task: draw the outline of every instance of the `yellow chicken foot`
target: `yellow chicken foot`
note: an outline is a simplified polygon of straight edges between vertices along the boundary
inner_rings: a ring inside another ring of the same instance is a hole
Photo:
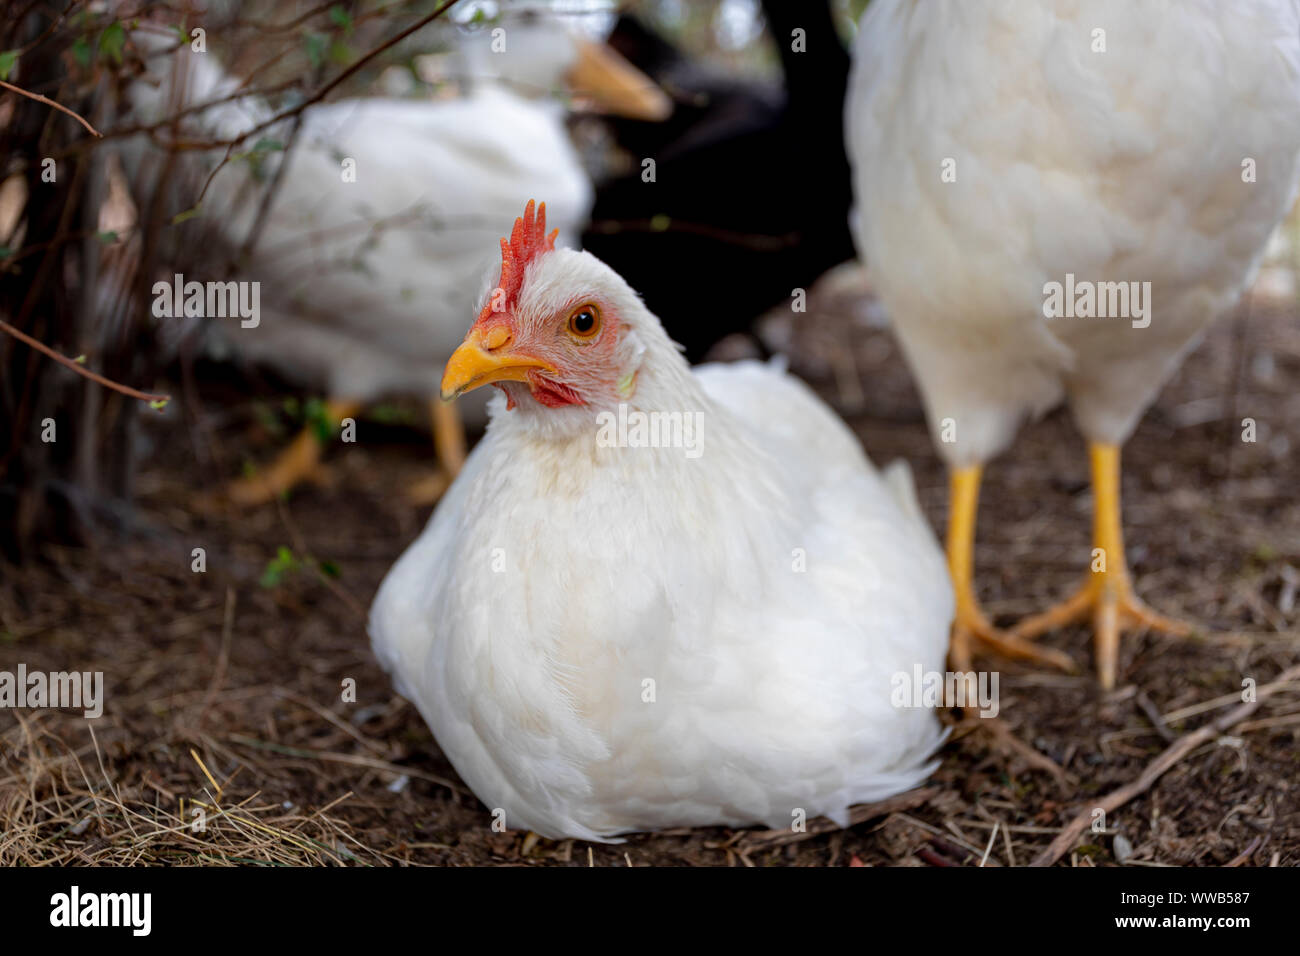
[[[1068,655],[1054,649],[1039,647],[1016,635],[993,626],[980,606],[973,587],[973,550],[979,491],[982,470],[980,466],[953,469],[950,478],[950,507],[946,551],[956,599],[956,614],[951,634],[949,658],[954,671],[967,673],[972,671],[973,643],[979,641],[1004,657],[1031,660],[1068,671],[1075,670],[1074,662]]]
[[[319,474],[322,443],[314,423],[304,428],[272,464],[250,476],[234,480],[227,486],[226,495],[234,503],[244,506],[254,506],[270,502],[278,495],[291,489],[303,481]],[[337,429],[341,421],[358,413],[362,407],[361,401],[331,399],[325,404],[324,415],[331,430]]]
[[[1119,446],[1093,442],[1089,447],[1094,497],[1093,541],[1094,546],[1091,572],[1080,589],[1067,599],[1044,612],[1024,620],[1012,630],[1016,636],[1027,639],[1061,627],[1092,614],[1099,680],[1104,690],[1113,689],[1116,679],[1120,627],[1125,624],[1181,636],[1191,633],[1192,627],[1186,623],[1166,617],[1150,609],[1134,595],[1125,557],[1120,510],[1120,451]]]
[[[466,457],[466,436],[459,410],[454,402],[444,402],[439,396],[430,399],[430,410],[433,436],[437,458],[440,466],[439,470],[413,484],[407,491],[408,500],[417,507],[435,504],[462,468]]]

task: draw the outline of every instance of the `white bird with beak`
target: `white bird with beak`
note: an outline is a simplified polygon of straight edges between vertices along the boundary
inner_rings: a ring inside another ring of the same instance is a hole
[[[243,277],[261,281],[261,313],[254,327],[230,327],[224,338],[243,354],[272,366],[291,379],[329,394],[327,416],[335,422],[388,395],[429,395],[444,473],[431,486],[438,491],[461,464],[464,440],[459,421],[436,397],[443,364],[462,338],[464,315],[474,307],[479,278],[489,266],[497,225],[539,191],[552,196],[556,223],[568,238],[578,237],[593,202],[592,186],[565,129],[566,107],[555,94],[578,97],[595,108],[656,121],[667,115],[672,105],[654,83],[607,48],[580,37],[553,15],[529,14],[462,38],[457,49],[465,95],[449,100],[361,98],[309,106],[292,151],[264,153],[260,171],[247,161],[228,164],[211,180],[196,228],[215,226],[234,249],[251,236],[259,215],[261,183],[281,174]],[[239,91],[238,80],[223,73],[213,58],[146,34],[138,35],[148,50],[168,52],[172,76],[156,86],[140,79],[128,91],[139,120],[171,115],[173,91],[182,90],[189,105],[221,100]],[[231,485],[230,495],[244,504],[266,501],[314,473],[322,448],[315,428],[309,428],[270,466]],[[187,118],[197,138],[238,136],[272,115],[268,104],[254,97],[232,100]],[[127,152],[134,168],[140,168],[148,142],[141,136]],[[288,120],[258,136],[288,142]]]
[[[490,426],[423,532],[385,579],[370,614],[373,648],[401,692],[417,705],[453,766],[489,809],[504,811],[506,825],[547,836],[607,840],[623,833],[679,826],[765,824],[774,828],[823,814],[845,826],[850,806],[908,789],[927,777],[941,732],[935,712],[893,700],[898,675],[941,670],[953,604],[941,552],[916,506],[905,471],[888,481],[872,467],[853,435],[805,386],[770,364],[690,367],[633,289],[591,254],[558,248],[531,202],[502,248],[502,269],[468,335],[448,362],[441,389],[448,398],[489,383],[502,392],[490,406]],[[694,451],[672,440],[609,442],[608,422],[621,414],[703,422]]]

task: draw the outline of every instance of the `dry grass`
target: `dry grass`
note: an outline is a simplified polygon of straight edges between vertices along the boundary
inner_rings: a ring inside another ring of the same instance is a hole
[[[129,532],[85,550],[49,546],[23,566],[0,568],[0,668],[103,670],[106,683],[106,716],[92,724],[71,711],[0,711],[0,864],[513,865],[1022,865],[1042,851],[1072,816],[1138,775],[1177,736],[1220,716],[1238,699],[1243,675],[1263,684],[1300,660],[1294,578],[1300,566],[1300,506],[1295,495],[1300,428],[1300,334],[1291,311],[1260,306],[1248,325],[1235,412],[1221,402],[1231,392],[1239,340],[1226,323],[1193,355],[1126,449],[1125,521],[1139,590],[1154,606],[1209,625],[1195,641],[1136,634],[1123,639],[1119,691],[1103,697],[1088,670],[1076,677],[1003,666],[1001,732],[982,723],[957,729],[936,778],[922,792],[871,810],[849,831],[816,826],[803,835],[713,829],[636,836],[620,847],[557,843],[492,831],[488,814],[462,786],[412,707],[395,696],[368,652],[363,613],[382,575],[427,517],[404,504],[401,492],[430,468],[425,438],[409,430],[363,422],[358,444],[332,456],[333,486],[302,491],[284,506],[239,513],[202,510],[195,501],[248,458],[264,459],[278,442],[248,399],[208,376],[200,384],[212,433],[187,428],[178,411],[146,434],[149,464],[139,481],[141,504]],[[1075,847],[1065,864],[1194,865],[1300,865],[1300,687],[1291,686],[1225,736],[1197,749]],[[976,569],[986,604],[1009,621],[1064,593],[1080,571],[1089,529],[1085,454],[1068,417],[1060,413],[1026,429],[1015,449],[988,469]],[[889,335],[857,326],[860,300],[828,292],[800,322],[793,365],[841,407],[877,461],[911,458],[924,504],[937,524],[943,512],[944,475],[928,441],[915,393]],[[1074,628],[1047,638],[1090,668],[1088,634]],[[262,578],[281,546],[299,559],[274,582]],[[1258,419],[1261,442],[1242,445],[1235,419]],[[837,381],[830,359],[849,339],[854,361]],[[194,547],[206,548],[207,573],[189,570]],[[192,831],[194,809],[205,811],[206,831]],[[356,703],[341,699],[348,679],[356,682]]]

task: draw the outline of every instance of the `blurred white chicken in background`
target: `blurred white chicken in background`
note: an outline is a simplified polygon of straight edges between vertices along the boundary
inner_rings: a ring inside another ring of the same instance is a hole
[[[495,226],[538,192],[554,197],[553,218],[567,238],[577,237],[589,214],[593,190],[564,128],[564,106],[554,95],[566,88],[601,107],[648,119],[662,118],[671,107],[661,90],[611,51],[582,38],[557,16],[528,10],[459,39],[463,96],[439,101],[366,97],[309,106],[283,169],[280,151],[259,151],[258,142],[291,140],[290,120],[271,127],[241,145],[256,162],[231,162],[213,177],[199,210],[205,229],[236,250],[257,232],[240,278],[260,281],[260,322],[250,329],[224,322],[225,338],[243,353],[329,395],[326,415],[335,424],[383,395],[429,395],[442,470],[419,490],[421,499],[435,498],[464,459],[464,434],[453,410],[435,398],[443,364],[459,341],[490,262]],[[178,106],[219,100],[239,92],[239,82],[218,67],[219,50],[199,55],[169,39],[139,33],[156,76],[135,81],[128,92],[136,118],[146,123],[171,114]],[[318,429],[307,428],[271,467],[230,485],[230,496],[243,504],[265,501],[311,474],[322,452]],[[223,139],[243,134],[272,116],[268,103],[242,96],[187,118],[185,128],[199,131],[196,138]],[[261,222],[261,182],[275,180],[275,192]],[[141,136],[127,150],[139,170],[148,143]],[[208,152],[211,167],[224,151]]]
[[[958,599],[952,653],[957,669],[970,670],[971,641],[982,640],[1001,652],[1070,666],[1070,658],[1024,639],[1091,614],[1101,684],[1116,682],[1119,627],[1131,624],[1185,634],[1187,626],[1151,612],[1134,596],[1121,534],[1119,448],[1207,324],[1234,304],[1296,194],[1300,134],[1300,17],[1295,0],[1140,2],[1128,0],[1047,0],[1039,3],[873,0],[861,21],[846,117],[859,217],[858,244],[922,391],[938,449],[952,470],[948,557]],[[1094,497],[1094,571],[1076,596],[1008,633],[995,629],[980,609],[972,583],[972,552],[981,466],[1011,444],[1021,421],[1067,401],[1090,446]],[[1077,281],[1098,288],[1096,302],[1130,302],[1123,315],[1107,318],[1080,318],[1072,311],[1050,318],[1049,284]]]
[[[416,704],[458,773],[488,807],[504,809],[506,824],[548,836],[602,840],[630,831],[713,824],[788,827],[800,810],[847,825],[849,807],[909,788],[927,777],[941,733],[935,710],[891,701],[898,674],[941,671],[953,603],[941,553],[916,503],[905,468],[883,479],[847,428],[805,386],[775,366],[752,362],[691,368],[639,297],[615,272],[588,253],[559,249],[531,201],[503,250],[499,310],[490,299],[448,364],[442,391],[450,397],[489,383],[499,388],[488,429],[426,528],[386,577],[370,614],[374,650],[401,692]],[[660,416],[660,440],[649,445],[600,431]]]

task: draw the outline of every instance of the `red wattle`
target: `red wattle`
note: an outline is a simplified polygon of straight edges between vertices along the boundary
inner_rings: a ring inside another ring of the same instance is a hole
[[[535,378],[530,384],[531,392],[534,398],[544,406],[554,408],[577,404],[585,404],[582,398],[572,389],[559,383]]]

